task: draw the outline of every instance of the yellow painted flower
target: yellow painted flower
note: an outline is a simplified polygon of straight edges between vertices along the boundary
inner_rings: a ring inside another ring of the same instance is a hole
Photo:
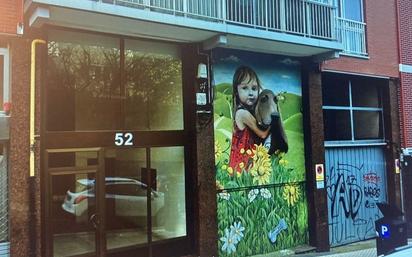
[[[246,166],[245,165],[244,162],[240,162],[239,164],[239,168],[242,169]]]
[[[243,148],[241,148],[240,151],[241,154],[244,154],[245,153],[245,149]]]
[[[240,178],[242,174],[242,172],[236,172],[237,177]]]
[[[289,206],[293,206],[298,200],[300,196],[300,192],[299,188],[295,185],[286,185],[283,192],[283,197],[286,201]]]
[[[227,170],[227,172],[230,173],[228,174],[232,176],[233,174],[233,168],[232,167],[228,167]]]
[[[253,152],[249,149],[245,152],[249,155],[252,155]]]
[[[250,170],[250,174],[252,175],[253,179],[253,183],[260,185],[264,185],[268,183],[270,178],[272,168],[271,167],[271,163],[270,156],[268,153],[267,149],[262,145],[255,145],[255,149],[253,151],[253,164],[251,169]]]
[[[253,149],[253,160],[256,161],[260,159],[266,159],[270,160],[270,154],[269,156],[268,151],[262,144],[258,145],[254,144],[255,149]]]
[[[279,160],[279,164],[284,167],[287,166],[288,162],[288,161],[284,159],[280,159],[282,160]]]
[[[216,188],[217,190],[221,190],[225,188],[223,186],[217,179],[216,182]]]

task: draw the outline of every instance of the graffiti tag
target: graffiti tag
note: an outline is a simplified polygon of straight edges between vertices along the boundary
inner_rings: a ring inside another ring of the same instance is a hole
[[[363,176],[364,181],[368,183],[378,184],[379,183],[381,179],[380,176],[379,177],[376,173],[370,172],[364,175]]]
[[[326,177],[327,182],[327,186],[329,214],[329,222],[330,240],[333,245],[337,245],[343,242],[362,240],[373,236],[374,230],[374,222],[376,218],[380,218],[377,215],[376,203],[382,195],[381,189],[378,185],[381,181],[381,177],[374,172],[369,171],[368,173],[363,173],[364,165],[356,166],[349,164],[336,163],[338,164],[330,167],[329,172]]]

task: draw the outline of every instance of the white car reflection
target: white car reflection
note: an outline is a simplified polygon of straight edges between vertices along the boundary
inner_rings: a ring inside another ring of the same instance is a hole
[[[116,216],[129,217],[143,217],[148,215],[147,208],[147,185],[137,180],[128,178],[116,177],[106,177],[105,181],[106,203],[113,202]],[[67,191],[62,207],[65,211],[75,215],[76,216],[81,216],[87,213],[88,209],[95,205],[95,179],[78,179],[77,182],[76,188],[81,188],[81,192],[75,192]],[[164,205],[164,193],[151,190],[151,215],[155,217]]]

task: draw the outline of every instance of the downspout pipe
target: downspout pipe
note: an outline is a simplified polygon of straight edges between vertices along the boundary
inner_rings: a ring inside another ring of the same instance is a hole
[[[46,41],[41,39],[34,39],[31,44],[31,62],[30,85],[30,122],[29,145],[30,156],[29,169],[29,173],[30,177],[35,177],[35,145],[36,141],[35,134],[35,104],[36,96],[35,98],[36,86],[35,88],[36,80],[36,45],[41,44],[46,44]]]

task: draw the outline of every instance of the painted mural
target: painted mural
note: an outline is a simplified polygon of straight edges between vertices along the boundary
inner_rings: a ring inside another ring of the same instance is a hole
[[[302,116],[300,62],[286,57],[226,49],[217,49],[212,52],[213,59],[214,103],[215,157],[218,212],[219,256],[243,256],[282,251],[307,242],[308,238],[307,230],[308,222],[306,194]]]

